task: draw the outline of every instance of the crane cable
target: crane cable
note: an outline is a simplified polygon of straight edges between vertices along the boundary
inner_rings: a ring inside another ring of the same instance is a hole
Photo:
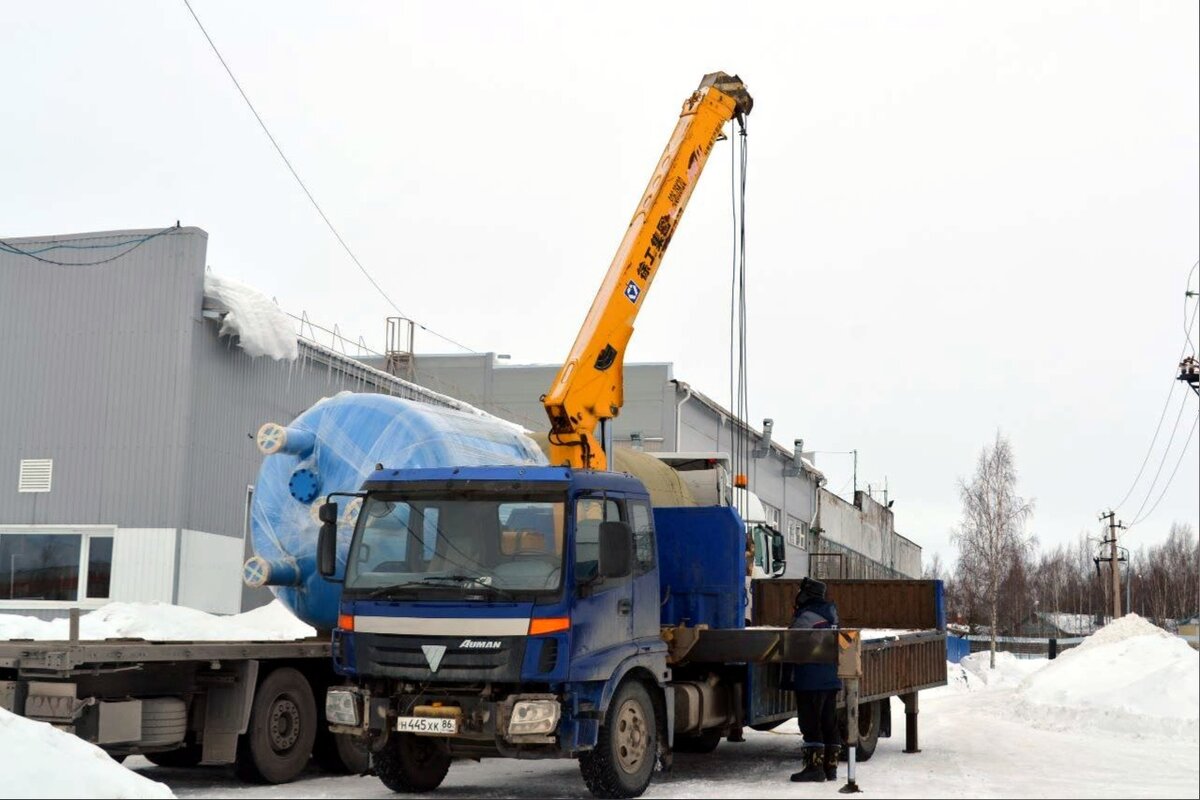
[[[737,146],[731,146],[731,198],[733,229],[733,243],[730,304],[730,407],[733,417],[730,427],[731,464],[736,487],[738,476],[748,476],[751,459],[750,429],[748,423],[747,324],[746,299],[745,204],[747,160],[747,124],[744,116],[736,119],[738,129]],[[741,430],[740,440],[735,431],[739,426]]]

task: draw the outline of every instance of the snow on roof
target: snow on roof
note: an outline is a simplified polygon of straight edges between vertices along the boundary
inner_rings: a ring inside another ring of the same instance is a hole
[[[293,321],[276,303],[254,288],[233,279],[206,273],[204,282],[205,306],[224,312],[219,335],[238,335],[240,347],[253,357],[266,356],[278,360],[294,361],[299,355],[298,339]]]

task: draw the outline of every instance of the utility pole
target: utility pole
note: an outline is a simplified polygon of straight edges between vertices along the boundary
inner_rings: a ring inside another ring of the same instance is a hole
[[[1118,562],[1117,530],[1125,527],[1122,522],[1115,520],[1115,512],[1110,510],[1107,514],[1101,515],[1100,520],[1108,519],[1109,536],[1105,543],[1109,544],[1110,550],[1109,558],[1112,592],[1113,616],[1114,621],[1121,616],[1120,576]]]

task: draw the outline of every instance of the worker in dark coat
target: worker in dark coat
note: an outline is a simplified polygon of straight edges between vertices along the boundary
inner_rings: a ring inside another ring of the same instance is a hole
[[[796,698],[799,724],[804,742],[802,754],[804,768],[790,777],[793,782],[818,782],[836,779],[836,767],[841,747],[836,721],[836,706],[838,694],[842,687],[835,664],[785,664],[781,688],[793,688]],[[825,583],[805,577],[795,598],[793,620],[789,627],[795,629],[826,629],[839,627],[836,605],[827,599]]]

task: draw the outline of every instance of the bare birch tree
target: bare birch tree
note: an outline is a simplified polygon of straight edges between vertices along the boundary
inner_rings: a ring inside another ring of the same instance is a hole
[[[1017,478],[1012,448],[1007,439],[997,432],[994,444],[981,452],[974,477],[968,482],[960,479],[959,486],[963,509],[962,522],[952,537],[960,550],[960,563],[969,565],[990,609],[990,667],[995,668],[996,638],[1000,587],[1015,558],[1022,557],[1032,541],[1024,532],[1025,524],[1032,515],[1033,502],[1016,495]]]

